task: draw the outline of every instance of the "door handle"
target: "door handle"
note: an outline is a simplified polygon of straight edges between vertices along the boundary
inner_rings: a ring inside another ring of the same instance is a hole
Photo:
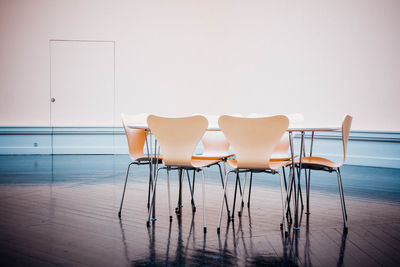
[[[49,100],[51,100],[51,102],[55,102],[57,100],[53,97]]]

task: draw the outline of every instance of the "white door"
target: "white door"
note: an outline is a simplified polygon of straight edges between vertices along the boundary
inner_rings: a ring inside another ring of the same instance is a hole
[[[115,98],[114,77],[114,42],[110,41],[50,41],[51,73],[51,122],[53,129],[53,154],[73,154],[77,153],[96,154],[113,153],[114,102]]]

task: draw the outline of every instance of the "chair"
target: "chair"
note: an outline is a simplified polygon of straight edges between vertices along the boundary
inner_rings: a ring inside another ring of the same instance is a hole
[[[233,169],[225,174],[224,194],[226,195],[229,173],[234,172],[238,178],[239,173],[246,173],[250,172],[250,177],[254,173],[264,173],[279,174],[281,179],[282,220],[281,226],[285,229],[286,234],[288,230],[285,219],[286,207],[286,202],[287,196],[283,196],[285,190],[283,177],[277,170],[292,163],[289,161],[271,161],[270,158],[276,145],[288,127],[289,121],[287,117],[282,115],[260,118],[241,118],[224,115],[219,118],[219,125],[224,134],[227,138],[235,152],[236,160],[228,159],[228,163]],[[224,197],[222,200],[217,231],[219,234],[223,208]],[[245,192],[246,179],[245,175],[243,190]],[[241,216],[243,207],[242,205],[239,215]],[[243,194],[242,195],[242,203],[243,201]]]
[[[148,116],[146,114],[132,115],[121,114],[122,118],[122,122],[128,142],[129,154],[131,161],[128,166],[120,205],[118,216],[121,217],[121,213],[125,194],[127,182],[131,165],[149,165],[150,169],[149,182],[148,197],[147,208],[149,208],[151,183],[151,174],[152,172],[151,163],[155,161],[155,156],[149,156],[149,149],[147,145],[147,155],[145,155],[143,151],[146,142],[146,138],[148,131],[144,129],[134,129],[127,127],[127,123],[136,123],[140,124],[143,123],[143,119]]]
[[[147,120],[150,129],[160,145],[163,155],[163,163],[165,167],[158,168],[155,177],[155,183],[157,182],[159,170],[162,169],[166,169],[167,173],[168,195],[169,219],[172,220],[170,193],[169,170],[179,170],[180,177],[180,181],[182,181],[184,170],[193,170],[197,172],[202,172],[202,184],[203,206],[203,222],[204,232],[206,232],[205,196],[205,180],[203,168],[210,166],[219,162],[218,160],[209,160],[195,159],[192,157],[195,149],[198,143],[204,134],[208,126],[208,120],[203,116],[195,116],[180,118],[167,118],[150,115]],[[150,212],[154,204],[154,200],[152,197],[149,211],[149,215],[147,225],[149,225],[150,219]],[[154,194],[155,186],[153,188],[153,196]]]
[[[347,213],[346,209],[342,182],[341,178],[340,167],[344,164],[346,156],[347,146],[352,120],[352,116],[346,114],[342,123],[341,131],[342,133],[343,157],[342,161],[337,163],[333,162],[328,159],[321,157],[304,157],[302,160],[301,166],[299,160],[296,160],[296,165],[302,169],[317,170],[327,171],[330,172],[335,171],[337,174],[339,192],[341,203],[344,226],[345,230],[348,228],[347,223]],[[307,206],[309,206],[310,182],[308,179],[308,183],[306,188]],[[308,177],[310,180],[310,175]]]
[[[274,148],[273,153],[270,159],[272,161],[286,161],[291,160],[291,156],[289,152],[290,142],[289,137],[289,133],[285,132],[278,143]],[[299,124],[303,123],[304,119],[303,115],[299,113],[293,113],[286,116],[288,117],[290,126],[295,126]],[[266,117],[270,115],[264,115],[256,113],[252,113],[247,116],[249,118],[257,118]],[[249,192],[247,206],[250,207],[250,200],[252,183],[252,179],[251,177],[249,187]],[[285,170],[286,169],[282,168],[285,186],[287,189],[287,183]],[[288,176],[291,177],[291,171]],[[295,132],[292,136],[294,137]],[[293,156],[296,157],[298,156]]]

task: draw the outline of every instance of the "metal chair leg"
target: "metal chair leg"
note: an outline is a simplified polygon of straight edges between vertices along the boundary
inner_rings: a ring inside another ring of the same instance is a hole
[[[150,206],[150,195],[152,184],[152,162],[150,162],[149,165],[149,180],[148,193],[147,204],[147,208],[151,207]]]
[[[338,180],[338,184],[340,197],[341,202],[342,212],[344,224],[344,228],[347,229],[347,214],[346,210],[344,197],[342,185],[340,172],[338,168],[336,171]]]
[[[118,215],[119,219],[121,217],[121,213],[124,199],[126,188],[128,178],[130,167],[134,162],[131,162],[128,166],[127,170],[126,177],[124,185],[122,197],[119,210]]]
[[[191,184],[190,179],[189,170],[186,170],[186,172],[188,180],[189,187],[191,195],[191,202],[192,208],[192,212],[196,212],[196,207],[194,201],[194,182],[193,180],[193,184]],[[192,178],[194,179],[194,177]]]
[[[245,173],[244,181],[243,186],[243,193],[241,197],[241,203],[245,203],[243,201],[245,190],[246,183],[247,177],[247,173]],[[241,217],[242,215],[243,209],[243,205],[241,205],[240,210],[239,208],[238,216]]]
[[[288,224],[291,224],[292,222],[291,208],[290,206],[292,194],[294,183],[295,182],[294,179],[295,179],[294,174],[292,167],[290,167],[289,176],[289,181],[287,184],[286,190],[287,194],[287,211],[286,215],[288,219]],[[286,177],[283,178],[286,180]],[[293,209],[294,211],[294,208]]]
[[[169,169],[167,169],[167,178],[168,194],[168,206],[169,216],[169,220],[172,221],[171,203],[170,192],[170,182]]]
[[[286,194],[286,199],[283,192],[284,192],[285,187],[284,189],[284,182],[283,177],[278,171],[278,173],[280,176],[281,190],[282,208],[282,225],[286,236],[288,233],[288,229],[286,221],[286,209],[287,211],[286,204],[286,200],[288,197]]]
[[[224,201],[225,201],[225,197],[227,194],[227,188],[228,176],[231,171],[225,173],[224,190],[222,198],[221,206],[220,211],[218,222],[217,233],[220,233],[220,229],[222,216]]]
[[[251,194],[252,182],[253,172],[250,172],[250,178],[249,187],[249,191],[248,200],[247,207],[250,208],[250,198]]]
[[[287,191],[287,182],[286,178],[285,167],[282,167],[282,171],[284,180],[285,187]]]
[[[301,209],[302,211],[304,208],[303,198],[302,195],[301,182],[299,179],[298,184],[298,193],[300,197]],[[299,173],[301,171],[300,169]]]
[[[286,199],[287,203],[286,206],[287,208],[286,213],[288,225],[292,223],[292,217],[290,204],[289,187],[288,183],[289,183],[290,181],[291,185],[290,186],[293,184],[292,179],[294,179],[292,176],[294,172],[291,171],[291,167],[290,166],[289,175],[289,182],[288,182],[286,178],[286,174],[285,167],[282,167],[283,172],[283,176],[285,185],[286,193]],[[292,187],[290,187],[290,192],[291,192]]]
[[[228,217],[229,220],[230,218],[230,214],[229,205],[227,199],[226,194],[224,195],[225,199],[226,206]],[[222,186],[224,189],[224,184],[222,172],[221,167],[219,164],[219,162],[217,165],[219,169],[220,175]]]
[[[244,193],[244,189],[242,192],[242,189],[240,177],[239,176],[238,183],[240,196],[242,196]],[[241,206],[242,208],[244,206],[244,202],[242,200],[240,204]],[[245,174],[246,176],[246,173]]]
[[[347,211],[345,202],[344,197],[344,192],[342,182],[342,180],[340,179],[341,186],[342,190],[342,194],[344,207],[346,219],[347,221]],[[341,179],[340,167],[339,169],[338,167],[338,171],[340,176]]]
[[[158,168],[156,171],[156,175],[154,177],[152,193],[150,204],[150,207],[148,211],[148,218],[146,222],[146,224],[149,228],[150,224],[150,218],[153,211],[154,213],[153,209],[155,197],[155,191],[158,177],[159,171],[159,170],[163,168]],[[156,219],[154,218],[153,218],[154,220]]]
[[[193,184],[192,189],[194,195],[194,190],[195,180],[195,176],[196,172],[197,171],[193,170],[193,177],[192,182]]]
[[[178,202],[176,209],[175,207],[175,212],[177,215],[181,215],[182,209],[182,188],[183,176],[184,172],[182,168],[179,168],[178,172],[179,174],[179,185]]]
[[[232,211],[231,221],[234,221],[235,208],[236,204],[237,189],[239,180],[240,179],[238,170],[236,173],[235,192],[234,190],[233,206]]]
[[[227,159],[225,159],[224,161],[223,159],[224,171],[224,176],[227,172],[226,164],[227,160]]]
[[[205,197],[205,179],[204,170],[201,170],[202,174],[202,187],[203,203],[203,228],[205,234],[207,230],[206,219],[206,214]]]
[[[306,182],[306,206],[307,206],[306,210],[306,214],[309,215],[310,213],[310,177],[311,171],[310,173],[311,169],[310,171],[309,169],[308,176],[305,176]]]

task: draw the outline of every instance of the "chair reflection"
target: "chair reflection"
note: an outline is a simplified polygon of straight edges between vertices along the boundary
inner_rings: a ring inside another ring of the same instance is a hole
[[[217,235],[215,239],[209,237],[208,242],[202,230],[196,233],[195,222],[195,213],[190,220],[185,220],[180,216],[176,216],[175,223],[171,222],[168,228],[157,228],[156,224],[152,224],[147,230],[148,241],[147,254],[140,256],[135,254],[135,249],[129,250],[124,225],[120,219],[122,242],[127,263],[132,266],[207,265],[213,266],[220,265],[233,265],[258,266],[262,265],[273,266],[311,266],[320,264],[315,259],[315,250],[316,243],[312,244],[316,237],[310,230],[309,222],[306,217],[304,231],[290,231],[286,238],[283,231],[273,231],[263,234],[253,235],[253,229],[250,212],[246,220],[242,218],[236,222],[227,221],[224,234]],[[347,237],[347,232],[343,231],[340,238],[332,241],[340,245],[336,265],[343,266]],[[268,251],[267,246],[274,246],[272,250]]]
[[[240,262],[239,265],[252,266],[297,266],[295,254],[290,251],[292,247],[290,235],[286,237],[283,231],[280,231],[280,236],[283,248],[282,255],[277,251],[260,251],[260,248],[254,244],[254,238],[261,238],[258,236],[253,237],[251,221],[251,217],[249,213],[249,223],[248,236],[246,236],[243,226],[242,220],[240,219],[237,228],[232,220],[232,222],[228,221],[225,234],[225,240],[222,242],[219,234],[218,239],[220,252],[223,257],[229,256],[233,258],[235,263]],[[231,250],[228,246],[229,242],[228,241],[232,236],[232,243],[233,247]],[[268,236],[262,236],[261,239],[267,243],[262,245],[267,245],[268,241],[267,240]],[[273,234],[278,233],[275,230]],[[229,234],[231,230],[232,234]],[[222,246],[223,242],[224,246]]]
[[[296,266],[300,265],[303,266],[313,266],[320,264],[320,262],[315,262],[315,256],[322,256],[320,255],[315,255],[315,251],[311,252],[313,247],[315,250],[317,244],[312,245],[311,241],[310,236],[314,236],[314,239],[316,239],[315,234],[310,234],[310,229],[308,216],[307,216],[304,236],[300,238],[301,232],[292,230],[286,238],[282,234],[283,257],[286,263],[289,262]],[[343,229],[341,234],[340,243],[339,253],[337,261],[335,266],[343,266],[344,259],[346,246],[347,237],[347,233],[346,229]],[[303,250],[303,255],[299,255],[301,250]],[[302,219],[302,215],[301,213],[300,224]],[[300,240],[304,237],[304,241]],[[329,253],[333,253],[330,250]]]

